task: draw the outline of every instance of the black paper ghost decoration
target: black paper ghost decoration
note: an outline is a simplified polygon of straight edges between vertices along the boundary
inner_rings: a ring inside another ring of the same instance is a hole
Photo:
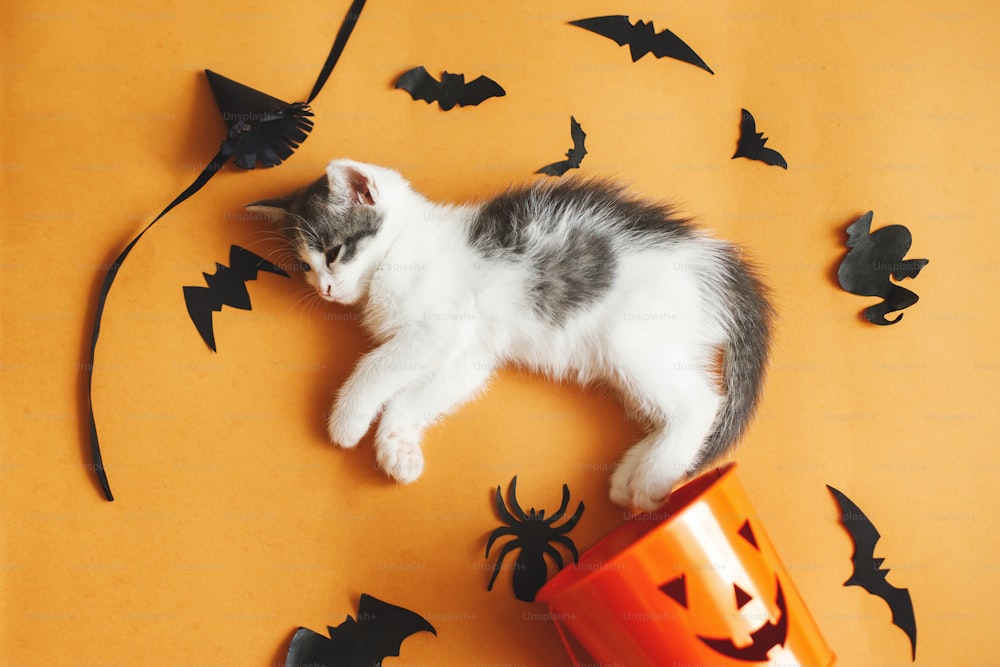
[[[846,228],[848,239],[846,245],[851,249],[843,259],[838,269],[838,280],[842,288],[853,294],[864,296],[877,296],[883,298],[882,302],[864,310],[865,320],[877,325],[890,325],[899,322],[903,316],[901,312],[895,319],[889,320],[884,316],[889,313],[902,310],[915,304],[920,299],[915,293],[894,283],[890,279],[916,278],[922,268],[928,264],[928,259],[903,259],[912,244],[911,232],[903,225],[890,225],[872,232],[871,227],[874,212],[869,211]]]
[[[289,157],[305,139],[312,126],[310,104],[322,89],[343,51],[364,6],[366,0],[354,0],[344,18],[333,45],[309,96],[305,102],[288,103],[210,71],[205,72],[228,131],[217,153],[187,189],[170,202],[110,263],[99,292],[91,341],[87,383],[92,464],[93,469],[107,500],[113,500],[102,458],[94,415],[92,395],[94,364],[102,317],[108,294],[122,264],[141,237],[168,212],[198,191],[231,159],[240,168],[253,169],[258,163],[264,167],[273,167]]]

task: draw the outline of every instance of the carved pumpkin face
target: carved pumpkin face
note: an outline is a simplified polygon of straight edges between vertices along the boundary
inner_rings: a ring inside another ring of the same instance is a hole
[[[778,611],[778,616],[775,620],[767,619],[758,627],[749,633],[751,640],[751,644],[737,645],[733,638],[708,637],[701,634],[696,635],[699,640],[716,652],[736,660],[751,662],[767,662],[769,651],[775,647],[784,645],[788,634],[788,610],[780,579],[775,575],[775,592],[774,605]],[[661,591],[685,609],[689,609],[686,574],[682,574],[659,586]],[[732,585],[734,596],[734,609],[740,611],[755,599],[735,581]],[[738,532],[739,536],[755,550],[759,553],[760,549],[749,520],[746,520]]]
[[[771,543],[756,512],[728,465],[699,477],[673,492],[663,515],[635,517],[581,555],[578,566],[560,571],[535,597],[548,603],[561,630],[566,630],[596,662],[644,667],[683,664],[730,666],[761,664],[796,664],[805,667],[829,667],[835,660]]]

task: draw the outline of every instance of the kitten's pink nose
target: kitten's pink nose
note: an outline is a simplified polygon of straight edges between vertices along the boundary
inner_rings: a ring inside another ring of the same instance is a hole
[[[321,293],[324,296],[328,297],[332,296],[332,286],[327,284]]]

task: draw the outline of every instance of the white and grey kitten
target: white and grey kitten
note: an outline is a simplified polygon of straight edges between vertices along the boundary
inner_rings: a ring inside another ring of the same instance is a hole
[[[611,477],[611,499],[618,504],[648,511],[661,505],[675,483],[725,454],[743,434],[758,402],[769,351],[772,310],[766,290],[737,247],[708,237],[663,205],[638,198],[607,181],[580,179],[547,180],[506,192],[485,202],[460,206],[435,204],[414,191],[396,170],[344,160],[331,161],[323,177],[286,197],[256,202],[248,207],[275,218],[300,259],[306,278],[324,300],[360,306],[365,327],[380,345],[362,358],[338,394],[327,423],[332,441],[353,448],[379,418],[375,441],[378,463],[391,478],[403,483],[415,481],[423,471],[422,434],[430,424],[479,393],[497,368],[510,362],[559,378],[616,386],[649,426],[648,435],[627,451]],[[720,379],[715,359],[723,351]]]

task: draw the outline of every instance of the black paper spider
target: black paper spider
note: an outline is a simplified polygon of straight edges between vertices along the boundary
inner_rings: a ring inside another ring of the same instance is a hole
[[[584,503],[580,502],[575,514],[560,526],[553,525],[565,515],[570,499],[569,487],[564,484],[562,488],[562,501],[558,510],[546,520],[544,510],[537,511],[532,507],[526,515],[516,500],[516,475],[511,480],[509,492],[510,510],[504,503],[500,486],[496,489],[496,505],[502,521],[507,525],[498,528],[492,532],[485,550],[488,558],[491,547],[498,538],[509,535],[516,538],[505,544],[496,561],[488,587],[490,591],[500,571],[503,559],[515,548],[521,549],[514,568],[513,585],[516,598],[526,602],[533,602],[536,595],[547,579],[547,566],[543,555],[548,554],[560,569],[564,566],[562,556],[549,542],[556,542],[563,545],[571,552],[574,562],[578,562],[579,556],[575,546],[571,539],[565,535],[577,524],[584,510]]]

